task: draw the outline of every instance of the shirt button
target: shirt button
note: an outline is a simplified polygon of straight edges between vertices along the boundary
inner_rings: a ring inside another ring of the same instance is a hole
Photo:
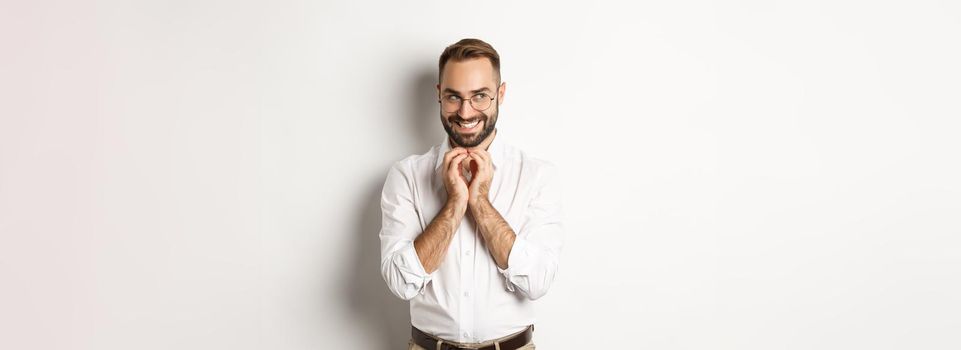
[[[465,338],[469,338],[469,333],[465,331],[463,334],[463,335]]]
[[[470,292],[466,291],[464,293],[465,298],[466,297],[470,297]]]
[[[465,255],[469,256],[470,254],[471,256],[471,250],[467,250],[466,252],[465,250]]]

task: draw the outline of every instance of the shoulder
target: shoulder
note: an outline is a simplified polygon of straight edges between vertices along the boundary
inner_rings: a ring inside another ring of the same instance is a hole
[[[428,151],[422,154],[413,154],[393,162],[390,167],[388,176],[395,174],[402,175],[405,177],[415,176],[419,174],[430,174],[434,168],[439,150],[439,146],[436,145],[431,147]]]
[[[433,146],[430,150],[423,154],[416,154],[407,156],[392,163],[387,172],[382,191],[385,198],[399,196],[404,197],[414,192],[420,186],[417,184],[429,183],[434,167],[434,156],[436,158],[437,146]]]

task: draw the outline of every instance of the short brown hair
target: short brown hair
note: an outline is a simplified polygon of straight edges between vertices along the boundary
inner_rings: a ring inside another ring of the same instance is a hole
[[[487,58],[491,63],[499,83],[500,79],[500,60],[499,55],[495,49],[489,44],[479,39],[469,38],[465,38],[445,48],[439,59],[439,70],[438,83],[442,78],[443,71],[448,61],[460,61],[477,58]]]

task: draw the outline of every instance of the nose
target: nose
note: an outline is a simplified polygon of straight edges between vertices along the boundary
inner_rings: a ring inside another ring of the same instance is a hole
[[[463,99],[461,103],[460,108],[458,112],[461,117],[466,119],[468,115],[473,109],[470,103],[471,103],[469,99]]]

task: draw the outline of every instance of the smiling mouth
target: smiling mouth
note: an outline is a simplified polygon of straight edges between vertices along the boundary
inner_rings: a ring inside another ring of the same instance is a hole
[[[463,129],[471,129],[478,125],[480,123],[480,119],[476,119],[474,120],[469,122],[463,121],[465,122],[454,122]]]

